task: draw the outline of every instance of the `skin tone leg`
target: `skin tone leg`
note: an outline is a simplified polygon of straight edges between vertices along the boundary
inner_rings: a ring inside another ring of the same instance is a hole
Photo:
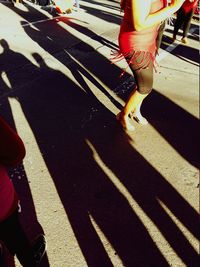
[[[136,84],[136,85],[129,97],[124,107],[121,112],[117,115],[117,118],[123,127],[125,129],[130,131],[134,130],[133,120],[138,122],[139,123],[144,125],[148,123],[148,121],[141,115],[141,111],[140,111],[143,100],[147,97],[149,93],[150,93],[153,86],[153,62],[148,60],[150,55],[147,55],[146,59],[143,62],[143,68],[138,68],[138,62],[141,62],[141,58],[143,58],[143,55],[142,55],[132,61],[134,62],[129,65],[132,71],[135,78]]]
[[[136,121],[137,122],[142,125],[146,125],[148,124],[148,120],[144,117],[142,116],[141,111],[141,107],[143,100],[142,100],[135,109],[135,111],[132,111],[130,115],[131,119]],[[147,96],[149,94],[146,94],[146,98]]]
[[[142,101],[146,98],[148,94],[140,94],[136,89],[130,96],[124,107],[121,112],[117,115],[117,118],[123,127],[125,129],[129,131],[133,131],[135,129],[133,123],[132,125],[132,121],[129,117],[129,114],[136,110],[139,112]]]

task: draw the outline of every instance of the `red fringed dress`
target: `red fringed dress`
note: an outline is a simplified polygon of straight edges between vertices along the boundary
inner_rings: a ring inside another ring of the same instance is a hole
[[[150,28],[139,31],[136,31],[134,28],[132,14],[132,7],[131,0],[127,0],[122,23],[120,29],[119,37],[118,38],[119,46],[120,50],[118,56],[114,60],[118,61],[124,57],[130,58],[128,62],[129,64],[134,62],[140,56],[140,61],[141,67],[144,67],[144,61],[147,67],[150,61],[155,61],[156,49],[156,40],[160,23]],[[151,8],[150,11],[150,15],[158,11],[163,8],[167,5],[167,0],[152,0]]]
[[[13,184],[10,179],[6,170],[6,166],[14,166],[20,163],[23,159],[25,155],[25,149],[24,145],[22,141],[19,137],[0,116],[0,223],[7,218],[17,209],[18,203],[18,197],[14,188]]]

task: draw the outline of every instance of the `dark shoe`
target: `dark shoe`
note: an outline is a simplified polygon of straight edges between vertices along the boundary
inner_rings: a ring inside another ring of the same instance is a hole
[[[42,234],[38,236],[37,236],[32,243],[28,244],[27,243],[27,247],[20,248],[16,254],[17,257],[23,267],[38,267],[45,253],[46,249],[46,242],[45,238],[43,234]]]
[[[46,245],[47,247],[46,243],[45,236],[41,234],[41,235],[38,236],[33,242],[31,246],[31,250],[33,258],[33,263],[34,264],[30,265],[34,267],[39,266],[39,265],[46,251]]]
[[[3,251],[3,247],[0,243],[0,266],[4,266],[4,260]]]
[[[0,245],[0,266],[1,266],[3,259],[3,249],[1,243]]]

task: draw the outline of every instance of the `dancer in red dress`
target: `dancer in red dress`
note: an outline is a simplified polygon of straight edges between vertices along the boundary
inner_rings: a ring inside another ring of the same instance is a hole
[[[134,130],[133,119],[142,124],[148,124],[147,120],[141,115],[140,108],[143,101],[148,95],[151,92],[153,84],[153,69],[156,51],[156,40],[159,28],[162,22],[178,10],[185,0],[172,0],[169,6],[166,0],[121,0],[121,7],[124,12],[123,20],[120,29],[119,38],[120,56],[117,58],[124,56],[128,63],[128,64],[132,71],[136,81],[136,86],[127,101],[124,107],[117,116],[117,119],[126,130]]]

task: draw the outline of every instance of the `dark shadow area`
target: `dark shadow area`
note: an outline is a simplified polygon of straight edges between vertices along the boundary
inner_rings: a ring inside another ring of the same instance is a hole
[[[193,63],[189,62],[197,66],[199,66],[199,53],[198,49],[192,47],[188,45],[180,44],[170,53],[177,57],[185,61],[190,62],[188,60],[195,62]],[[162,39],[162,41],[161,48],[165,50],[168,46],[168,45],[172,43],[172,39],[171,39],[167,36],[164,35]]]
[[[200,156],[199,157],[200,144],[199,137],[200,133],[199,120],[169,99],[158,92],[154,90],[152,92],[145,100],[142,107],[142,112],[147,119],[154,128],[169,142],[171,146],[175,148],[178,153],[189,162],[197,168],[199,168]],[[116,91],[117,95],[123,99],[123,101],[127,99],[135,83],[134,79],[128,79],[124,86],[120,88],[121,90]]]
[[[27,21],[31,23],[32,22],[42,20],[42,19],[44,16],[41,12],[35,13],[33,17],[32,13],[36,10],[34,6],[35,5],[31,5],[27,3],[26,5],[24,2],[24,4],[27,9],[27,11],[24,11],[17,7],[17,5],[15,5],[12,3],[8,1],[7,3],[5,2],[1,2],[2,5],[4,5],[9,8],[16,12],[16,13],[20,15],[21,12],[26,14]]]
[[[16,71],[18,70],[13,71],[13,65],[15,60],[21,64],[24,64],[24,68],[28,65],[30,65],[30,63],[24,56],[9,49],[8,43],[4,39],[0,39],[0,44],[4,50],[2,54],[0,54],[0,61],[5,63],[2,65],[0,65],[0,75],[5,73],[11,83],[11,88],[4,82],[2,78],[0,80],[0,97],[1,103],[0,108],[0,112],[13,128],[16,129],[11,108],[7,97],[9,94],[12,98],[13,88],[17,87],[19,80],[23,83],[22,75],[25,79],[23,72],[17,72],[20,76],[16,77]],[[44,233],[42,227],[38,221],[33,200],[30,189],[28,178],[24,169],[23,164],[14,168],[9,168],[9,173],[17,192],[18,193],[22,209],[20,220],[30,240],[32,240],[39,234]],[[14,261],[10,255],[8,255],[9,267],[14,266]],[[49,267],[48,261],[46,255],[42,262],[44,267]],[[16,79],[11,79],[14,75]]]
[[[62,17],[58,20],[61,22],[61,21],[74,29],[75,29],[81,33],[87,35],[85,36],[92,38],[90,39],[95,40],[99,42],[102,46],[106,46],[110,48],[110,49],[114,49],[116,50],[118,49],[118,45],[117,45],[113,42],[107,39],[102,36],[97,34],[89,29],[83,26],[79,25],[76,23],[74,22],[79,22],[75,19],[71,18],[66,18]],[[95,50],[90,46],[86,43],[83,43],[82,41],[81,45],[85,47],[86,47],[86,53],[88,49],[89,52],[94,51],[95,53]],[[31,33],[28,35],[31,36]],[[65,34],[66,36],[66,32],[65,30]],[[79,45],[81,44],[76,44]],[[73,47],[75,46],[70,46]]]
[[[200,144],[199,137],[200,131],[199,124],[199,120],[190,114],[170,100],[154,90],[149,96],[144,103],[144,113],[148,114],[151,123],[155,128],[180,154],[183,157],[189,162],[196,167],[199,168],[199,164],[200,160],[199,155]],[[155,107],[152,109],[151,107]]]
[[[198,35],[199,31],[197,25],[193,25],[192,27],[195,28],[194,33],[193,31],[191,35],[189,32],[188,37],[189,41],[191,39],[197,41],[199,41],[199,33]],[[171,39],[173,35],[173,29],[166,28],[165,31],[171,34]],[[182,31],[180,30],[177,35],[177,37],[181,39],[182,35]]]
[[[168,182],[137,152],[130,146],[127,137],[121,133],[118,132],[112,133],[109,128],[101,132],[98,126],[90,129],[88,138],[104,163],[126,187],[145,214],[151,219],[176,253],[183,261],[188,266],[198,266],[198,256],[191,245],[188,240],[186,240],[181,231],[174,223],[161,204],[162,203],[168,208],[197,239],[199,239],[198,214]],[[102,192],[102,198],[105,197],[109,198],[110,194],[109,192]],[[149,262],[148,261],[147,266],[154,266]],[[157,263],[155,266],[163,266],[157,262]]]
[[[103,231],[111,243],[114,249],[126,266],[143,266],[147,263],[144,255],[148,256],[148,262],[159,262],[164,266],[168,265],[152,240],[144,226],[133,212],[128,203],[109,180],[105,174],[94,160],[93,155],[86,142],[87,137],[84,132],[85,125],[93,118],[95,118],[94,114],[103,111],[105,120],[100,124],[102,129],[108,124],[114,132],[118,129],[112,114],[104,108],[96,99],[79,88],[62,73],[49,68],[40,57],[40,79],[14,93],[13,97],[17,98],[32,129],[50,173],[53,179],[79,244],[89,266],[99,267],[106,266],[113,266],[91,222],[89,215],[93,217],[97,224],[102,226]],[[109,201],[101,196],[104,191],[110,194]],[[33,55],[37,61],[40,55]],[[100,123],[97,117],[93,122]],[[147,244],[146,249],[142,244]],[[90,115],[89,119],[86,114]]]
[[[101,6],[99,7],[110,8],[116,11],[119,11],[119,15],[120,13],[120,1],[111,1],[113,0],[105,1],[98,1],[92,0],[90,1],[86,0],[81,1],[84,3],[84,2],[86,3],[93,4],[99,6],[97,5]],[[90,11],[86,9],[88,8],[84,6],[83,8],[87,10],[88,11]],[[97,9],[98,11],[98,6]]]
[[[157,201],[158,193],[160,198],[193,233],[198,236],[196,228],[195,230],[197,214],[163,178],[128,143],[127,138],[117,126],[112,114],[92,95],[86,93],[60,72],[49,68],[38,54],[32,55],[40,65],[40,77],[20,90],[14,90],[12,97],[17,98],[31,127],[54,182],[86,261],[88,265],[94,267],[113,266],[91,222],[91,216],[107,238],[123,262],[125,266],[154,266],[158,264],[162,266],[169,266],[165,260],[151,238],[143,224],[131,208],[128,202],[108,178],[94,159],[94,153],[88,145],[88,141],[97,150],[103,161],[116,176],[120,179],[142,208],[154,221],[178,255],[187,263],[195,264],[197,256],[188,242]],[[174,197],[179,208],[173,205],[172,199],[169,195]],[[189,252],[185,255],[181,250]],[[188,215],[193,219],[188,220]],[[177,236],[181,243],[177,242]]]

